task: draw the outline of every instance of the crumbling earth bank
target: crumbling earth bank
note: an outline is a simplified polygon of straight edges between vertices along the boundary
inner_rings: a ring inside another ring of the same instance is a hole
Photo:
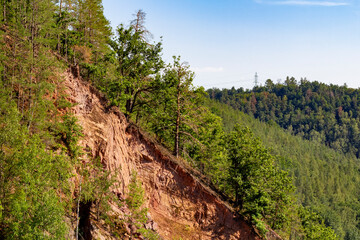
[[[113,190],[122,198],[126,198],[132,171],[136,171],[146,193],[146,204],[149,210],[149,215],[152,220],[150,228],[154,228],[165,239],[260,239],[251,226],[241,219],[235,216],[227,206],[208,188],[202,184],[187,171],[184,164],[176,163],[172,156],[146,137],[134,126],[128,123],[124,115],[114,108],[108,109],[106,102],[98,92],[87,83],[74,77],[69,70],[65,75],[65,84],[69,100],[76,104],[72,109],[83,129],[84,136],[80,144],[91,153],[92,157],[99,157],[104,165],[112,174],[116,174],[119,185]],[[126,210],[120,208],[115,211],[121,212]],[[99,237],[99,231],[96,237],[106,239],[106,236]]]

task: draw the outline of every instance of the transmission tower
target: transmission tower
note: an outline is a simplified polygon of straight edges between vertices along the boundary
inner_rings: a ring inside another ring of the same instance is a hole
[[[256,88],[258,85],[258,75],[256,71],[255,76],[255,81],[254,82]]]

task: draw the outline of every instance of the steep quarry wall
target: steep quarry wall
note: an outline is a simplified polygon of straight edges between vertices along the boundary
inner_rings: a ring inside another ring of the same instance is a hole
[[[95,157],[100,157],[101,161],[107,169],[116,175],[120,184],[114,191],[123,199],[126,195],[132,171],[136,171],[143,184],[146,194],[146,203],[149,210],[150,216],[157,226],[157,232],[165,239],[260,239],[251,226],[241,219],[235,216],[227,206],[209,189],[202,184],[186,170],[183,164],[178,164],[175,159],[147,138],[134,126],[128,123],[124,115],[114,108],[107,109],[106,101],[101,97],[99,93],[85,82],[75,77],[68,71],[65,75],[65,84],[70,101],[76,103],[73,111],[84,131],[84,137],[80,144]]]

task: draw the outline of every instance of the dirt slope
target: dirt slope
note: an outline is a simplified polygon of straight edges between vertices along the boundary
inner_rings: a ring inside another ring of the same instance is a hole
[[[146,194],[150,216],[154,222],[153,226],[164,239],[260,239],[251,226],[241,219],[235,216],[227,206],[209,189],[202,184],[186,170],[185,165],[176,163],[172,156],[144,136],[136,127],[128,123],[122,113],[113,108],[107,110],[106,102],[96,90],[81,80],[75,77],[68,71],[65,75],[65,85],[71,101],[78,104],[72,109],[84,131],[84,137],[80,145],[89,150],[94,157],[99,157],[106,168],[117,175],[120,184],[114,191],[123,199],[127,193],[127,189],[131,176],[131,172],[135,170],[143,184]],[[273,239],[278,238],[273,232]]]

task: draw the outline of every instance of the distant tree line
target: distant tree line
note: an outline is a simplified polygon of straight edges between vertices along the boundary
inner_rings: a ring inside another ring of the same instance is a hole
[[[269,122],[273,121],[283,128],[286,129],[295,135],[301,136],[305,139],[317,141],[346,154],[355,154],[358,158],[360,155],[360,90],[349,88],[346,86],[329,85],[315,81],[312,82],[305,79],[298,81],[294,78],[287,78],[284,83],[275,83],[268,78],[264,86],[257,86],[250,90],[238,89],[208,89],[209,97],[225,103],[262,121]]]

